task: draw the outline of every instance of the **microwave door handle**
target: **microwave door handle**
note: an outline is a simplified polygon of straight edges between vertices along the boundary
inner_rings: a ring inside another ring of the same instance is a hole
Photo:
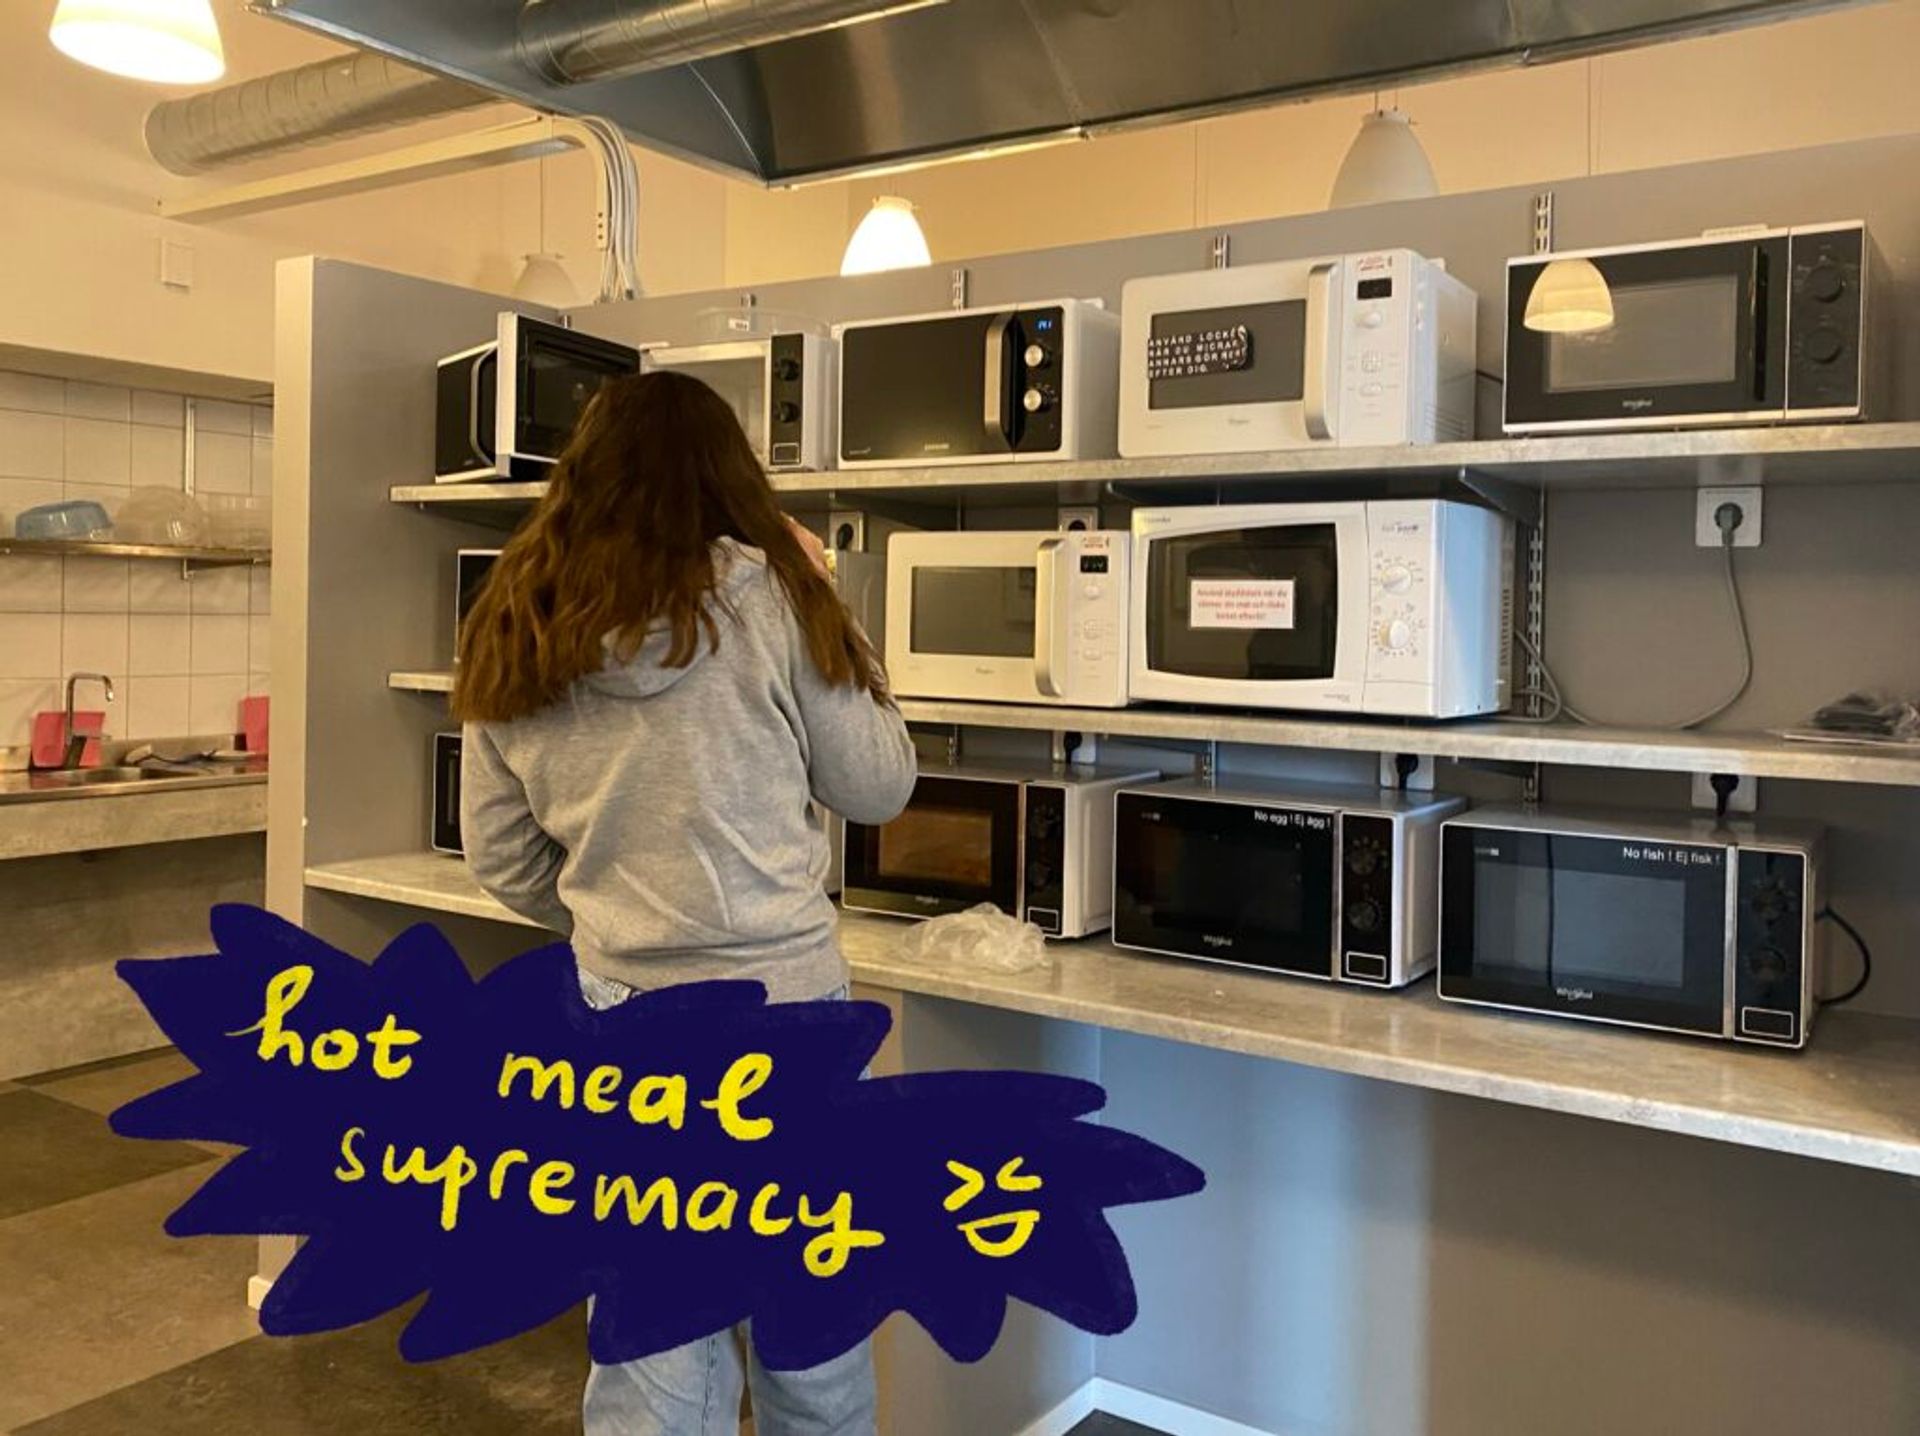
[[[1756,243],[1752,251],[1748,291],[1752,297],[1753,372],[1752,397],[1756,404],[1764,404],[1767,398],[1768,346],[1770,342],[1767,287],[1769,275],[1764,246]]]
[[[1315,263],[1310,269],[1307,280],[1302,401],[1303,417],[1307,437],[1316,440],[1331,440],[1337,437],[1328,409],[1328,394],[1335,361],[1333,350],[1335,331],[1330,319],[1333,277],[1337,262]]]
[[[1036,556],[1036,609],[1034,663],[1036,687],[1043,697],[1063,697],[1057,670],[1058,655],[1065,646],[1055,631],[1060,619],[1064,587],[1059,581],[1059,568],[1065,556],[1063,541],[1057,538],[1048,538],[1039,543]]]
[[[477,355],[469,370],[469,430],[468,435],[470,448],[473,458],[484,463],[491,464],[495,462],[495,456],[487,452],[483,444],[480,413],[482,380],[484,367],[490,362],[497,363],[497,352]]]
[[[1015,317],[1011,312],[994,316],[987,330],[985,347],[983,425],[986,437],[994,446],[1009,450],[1013,447],[1008,373],[1010,354],[1009,333]]]

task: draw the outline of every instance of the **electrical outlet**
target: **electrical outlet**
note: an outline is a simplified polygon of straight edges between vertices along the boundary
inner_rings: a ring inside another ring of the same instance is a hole
[[[1100,526],[1100,516],[1098,507],[1093,505],[1077,506],[1061,505],[1057,511],[1057,528],[1063,531],[1097,531]]]
[[[1727,811],[1731,813],[1754,813],[1757,808],[1757,778],[1740,775],[1736,786],[1729,796]],[[1712,786],[1710,775],[1696,772],[1692,777],[1692,803],[1695,808],[1715,812],[1718,807],[1718,797]]]
[[[1741,521],[1733,536],[1733,547],[1752,548],[1760,546],[1762,539],[1762,489],[1758,486],[1704,488],[1697,491],[1696,542],[1697,547],[1719,549],[1724,542],[1714,516],[1722,504],[1731,503],[1738,505],[1742,512]]]
[[[1430,791],[1434,789],[1436,781],[1436,763],[1433,755],[1421,755],[1406,780],[1406,786],[1409,790]],[[1395,753],[1380,753],[1379,758],[1380,786],[1390,788],[1400,788],[1400,780]]]

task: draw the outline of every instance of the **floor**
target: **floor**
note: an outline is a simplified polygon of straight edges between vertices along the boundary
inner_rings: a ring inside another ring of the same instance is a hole
[[[262,1336],[243,1298],[256,1254],[252,1238],[169,1239],[161,1222],[211,1171],[225,1150],[212,1144],[135,1142],[111,1133],[105,1116],[122,1103],[189,1073],[188,1063],[169,1050],[0,1085],[0,1436],[170,1436],[239,1429],[266,1436],[328,1432],[489,1433],[578,1433],[578,1399],[586,1364],[584,1323],[576,1312],[505,1344],[431,1366],[408,1366],[394,1348],[407,1311],[341,1333],[283,1341]],[[1098,1413],[1076,1426],[1070,1436],[1159,1436],[1146,1428]]]

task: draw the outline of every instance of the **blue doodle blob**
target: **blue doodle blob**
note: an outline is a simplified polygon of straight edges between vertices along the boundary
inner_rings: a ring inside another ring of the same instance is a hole
[[[976,1361],[993,1347],[1012,1296],[1098,1335],[1124,1331],[1137,1314],[1130,1269],[1104,1209],[1189,1195],[1205,1185],[1198,1167],[1140,1137],[1082,1120],[1105,1105],[1105,1091],[1091,1082],[1026,1072],[946,1072],[861,1080],[891,1021],[884,1006],[859,1001],[768,1004],[758,982],[709,982],[659,990],[602,1012],[585,1005],[565,945],[530,950],[475,981],[445,937],[428,923],[406,930],[368,965],[254,906],[220,905],[211,916],[216,955],[122,962],[117,969],[198,1072],[116,1110],[111,1125],[127,1137],[214,1140],[243,1147],[166,1220],[170,1235],[275,1234],[307,1238],[261,1309],[262,1328],[278,1336],[358,1324],[428,1294],[399,1340],[408,1360],[438,1360],[525,1332],[594,1297],[589,1346],[597,1362],[635,1360],[751,1319],[761,1359],[776,1370],[809,1367],[851,1349],[895,1309],[910,1313],[955,1360]],[[262,1017],[295,968],[311,972],[264,1056]],[[538,1058],[550,1083],[537,1094],[531,1067],[501,1078],[508,1055]]]

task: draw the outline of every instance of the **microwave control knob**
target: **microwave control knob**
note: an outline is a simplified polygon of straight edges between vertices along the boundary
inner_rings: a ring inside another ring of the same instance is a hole
[[[1396,594],[1407,592],[1412,587],[1413,577],[1411,570],[1404,564],[1391,564],[1382,570],[1380,577],[1381,588],[1386,592]]]
[[[1410,647],[1413,639],[1413,628],[1405,619],[1394,619],[1384,625],[1381,634],[1382,647],[1392,652],[1402,652]]]
[[[1361,313],[1358,322],[1365,328],[1378,328],[1384,325],[1386,321],[1386,315],[1378,309],[1370,309]]]
[[[1378,904],[1370,900],[1363,899],[1350,904],[1346,910],[1346,919],[1348,927],[1355,932],[1371,932],[1378,929],[1381,918],[1381,910]]]
[[[1762,984],[1776,984],[1786,979],[1789,974],[1790,964],[1786,954],[1775,946],[1766,946],[1752,950],[1746,955],[1745,964],[1749,975]]]
[[[1839,359],[1845,351],[1845,343],[1838,330],[1823,327],[1810,330],[1805,343],[1804,353],[1815,363],[1830,364]]]
[[[1026,368],[1032,370],[1045,368],[1051,358],[1045,347],[1038,343],[1029,343],[1023,353],[1023,361]]]
[[[793,357],[783,357],[774,361],[773,368],[774,377],[780,381],[790,383],[801,378],[801,362]]]
[[[1830,263],[1823,262],[1814,265],[1806,275],[1806,291],[1815,300],[1822,303],[1834,303],[1844,294],[1846,287],[1845,276],[1838,267]]]
[[[1049,407],[1049,399],[1045,392],[1036,387],[1027,389],[1022,400],[1023,408],[1030,414],[1038,413]]]
[[[1360,840],[1347,851],[1346,865],[1350,873],[1358,877],[1371,876],[1379,867],[1382,855],[1379,845],[1371,840]]]

